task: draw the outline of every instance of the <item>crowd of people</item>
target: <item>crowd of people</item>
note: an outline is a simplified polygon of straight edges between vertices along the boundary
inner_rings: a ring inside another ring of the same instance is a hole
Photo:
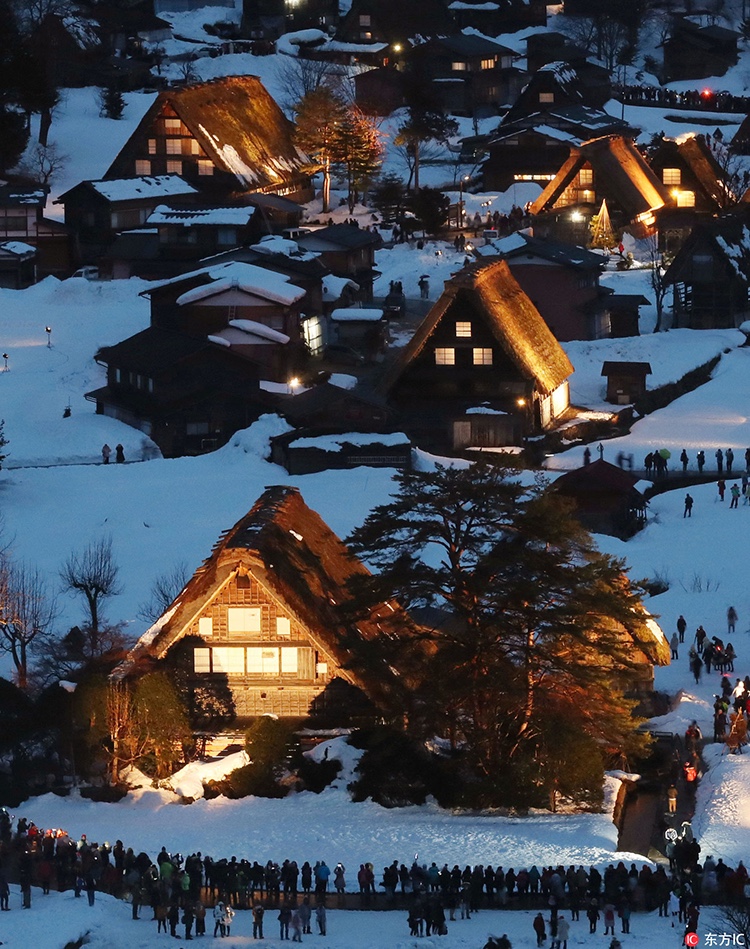
[[[708,111],[735,112],[746,114],[750,109],[750,97],[733,94],[727,91],[717,91],[701,89],[679,91],[663,87],[640,83],[638,84],[615,84],[612,90],[627,104],[637,104],[649,106],[664,106],[675,108],[704,109]]]

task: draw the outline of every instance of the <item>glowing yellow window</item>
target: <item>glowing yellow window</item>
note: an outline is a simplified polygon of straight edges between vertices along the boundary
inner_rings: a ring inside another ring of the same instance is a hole
[[[492,348],[474,348],[472,352],[473,354],[473,365],[492,365],[493,360],[492,355]]]
[[[451,348],[441,348],[439,347],[435,349],[435,364],[438,365],[451,366],[455,365],[455,349]]]
[[[470,338],[472,334],[472,329],[471,322],[456,322],[456,338]]]

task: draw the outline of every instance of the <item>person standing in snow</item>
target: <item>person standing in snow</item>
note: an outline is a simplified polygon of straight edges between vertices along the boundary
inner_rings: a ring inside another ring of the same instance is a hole
[[[557,922],[558,924],[557,934],[552,943],[552,949],[567,949],[567,942],[570,930],[570,925],[566,918],[560,915]]]
[[[734,457],[733,450],[730,448],[728,448],[725,453],[726,469],[727,473],[731,473],[733,465]]]
[[[111,448],[106,442],[102,447],[101,451],[102,459],[103,464],[109,464],[109,460],[111,455]]]
[[[735,632],[736,623],[738,619],[738,615],[734,607],[730,606],[727,611],[727,625],[729,634],[734,634]]]
[[[679,636],[679,642],[684,644],[684,638],[687,626],[686,621],[682,613],[678,618],[676,625]]]
[[[698,469],[699,474],[702,474],[703,469],[705,465],[705,452],[702,450],[698,451],[696,458]]]
[[[325,904],[323,902],[319,902],[315,909],[316,920],[319,932],[319,934],[324,936],[327,934],[326,929],[327,917]]]
[[[678,635],[675,631],[672,635],[670,640],[671,658],[675,660],[679,658],[678,652],[679,644],[679,640]]]
[[[682,466],[683,473],[687,471],[689,459],[686,450],[683,448],[680,455],[680,459]]]
[[[538,912],[533,921],[533,928],[535,932],[537,941],[537,947],[542,947],[546,939],[546,929],[544,920],[541,912]]]
[[[120,464],[125,462],[124,450],[122,444],[118,444],[115,449],[116,453],[116,463]]]
[[[720,501],[723,502],[725,497],[726,483],[724,479],[720,478],[717,482],[717,488]]]
[[[213,911],[214,924],[214,939],[219,933],[223,938],[225,935],[225,914],[226,908],[224,903],[220,900],[216,904]]]
[[[738,508],[738,506],[740,495],[740,489],[737,483],[732,483],[730,490],[731,500],[730,505],[730,509],[734,508]]]
[[[694,501],[691,495],[687,493],[684,500],[684,509],[683,518],[690,518],[692,515],[692,510]]]
[[[724,456],[722,451],[719,447],[715,452],[715,456],[717,465],[717,471],[721,474],[723,470],[723,466]]]
[[[590,925],[590,934],[596,933],[597,923],[600,918],[600,914],[597,901],[594,898],[591,902],[586,914]]]

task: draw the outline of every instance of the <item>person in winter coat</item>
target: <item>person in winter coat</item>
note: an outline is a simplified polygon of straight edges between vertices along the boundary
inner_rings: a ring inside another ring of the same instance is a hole
[[[344,906],[345,902],[345,893],[346,889],[345,874],[345,867],[339,862],[334,869],[334,886],[337,893],[339,906]]]
[[[184,906],[182,919],[185,929],[185,940],[192,940],[192,930],[195,919],[193,906],[190,901],[186,901]]]
[[[586,914],[590,925],[590,934],[596,933],[597,925],[600,918],[600,914],[597,901],[592,899]]]
[[[697,460],[697,464],[699,473],[702,473],[703,469],[705,465],[705,452],[701,449],[697,454],[696,458]]]
[[[680,455],[680,462],[682,463],[682,467],[683,473],[687,471],[689,459],[686,451],[684,447]]]
[[[287,904],[286,904],[281,907],[278,915],[278,919],[280,926],[280,940],[289,939],[289,926],[291,921],[292,913],[291,907]]]
[[[206,928],[205,925],[206,909],[200,898],[193,903],[193,911],[195,918],[195,925],[196,935],[200,936],[205,935]]]
[[[170,934],[172,937],[179,938],[176,930],[179,922],[179,908],[178,903],[174,902],[170,904],[167,916],[170,928]]]
[[[622,930],[623,934],[630,934],[630,920],[632,913],[632,908],[630,904],[627,900],[624,900],[619,909],[619,915],[621,920]]]
[[[109,460],[111,455],[111,448],[106,442],[102,447],[101,451],[102,459],[103,464],[109,464]]]
[[[567,949],[567,942],[570,931],[570,925],[566,918],[562,916],[559,916],[557,922],[557,934],[551,945],[551,949]]]
[[[679,642],[683,644],[687,625],[686,621],[683,615],[679,615],[676,625],[677,631],[679,635]]]
[[[115,449],[116,455],[116,463],[120,464],[125,462],[124,450],[122,444],[118,444]]]
[[[226,909],[225,905],[222,901],[218,901],[215,906],[213,911],[214,925],[214,930],[213,935],[215,939],[218,933],[223,937],[225,936],[225,913]]]
[[[540,911],[535,917],[533,921],[533,928],[535,932],[537,941],[537,947],[542,947],[546,939],[546,929],[544,920]]]
[[[670,639],[671,659],[678,659],[679,639],[678,635],[675,631]]]
[[[319,934],[325,936],[326,934],[326,925],[327,919],[326,908],[323,903],[319,903],[316,908],[315,913]]]
[[[301,942],[302,940],[302,922],[300,916],[299,910],[295,909],[292,913],[291,924],[293,934],[292,937],[292,941]]]
[[[604,935],[614,935],[615,931],[615,908],[611,903],[607,903],[604,908],[604,922],[605,926]]]
[[[737,612],[733,606],[730,606],[727,611],[727,625],[729,634],[734,634],[736,630],[736,625],[738,618]]]
[[[10,893],[7,879],[2,869],[0,869],[0,911],[9,911],[9,897]]]
[[[312,913],[309,898],[305,897],[300,905],[298,910],[302,924],[303,934],[311,934],[312,930],[310,925]]]
[[[716,462],[717,466],[717,472],[722,473],[723,469],[723,465],[724,457],[723,452],[719,447],[715,453]]]
[[[728,448],[725,453],[725,457],[726,467],[727,473],[731,473],[733,468],[734,454],[732,449]]]
[[[725,497],[726,483],[724,479],[720,478],[717,482],[717,488],[720,501],[723,502]]]
[[[232,922],[235,912],[229,904],[226,903],[224,913],[224,935],[229,936]]]

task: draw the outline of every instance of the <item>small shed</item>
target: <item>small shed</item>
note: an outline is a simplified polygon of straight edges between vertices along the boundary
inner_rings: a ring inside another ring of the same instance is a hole
[[[330,315],[329,342],[352,347],[367,353],[371,356],[383,349],[386,340],[387,322],[382,309],[374,308],[347,307],[334,309]]]
[[[636,336],[640,335],[639,322],[640,316],[639,307],[650,305],[650,300],[640,294],[612,294],[606,298],[605,302],[610,314],[610,332],[612,338],[618,338]]]
[[[576,517],[587,530],[625,538],[631,536],[646,524],[647,501],[636,486],[639,480],[638,476],[600,459],[567,473],[557,479],[552,486],[552,490],[574,502]]]
[[[606,400],[611,403],[621,405],[629,405],[645,394],[646,390],[646,376],[652,373],[650,363],[630,361],[604,361],[601,375],[607,378],[607,385]]]
[[[19,240],[10,240],[0,243],[0,287],[18,290],[23,289],[33,284],[36,280],[37,248]]]
[[[380,432],[351,432],[343,434],[333,434],[303,429],[281,435],[271,439],[271,460],[286,469],[289,474],[297,475],[332,469],[343,469],[361,466],[407,469],[411,467],[411,441],[403,432],[388,433]]]

